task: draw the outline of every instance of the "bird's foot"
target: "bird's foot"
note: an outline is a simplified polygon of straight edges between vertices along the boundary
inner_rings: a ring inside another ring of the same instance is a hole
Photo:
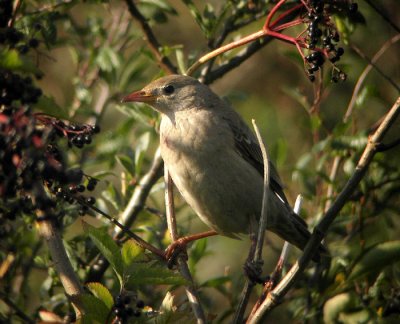
[[[178,239],[169,245],[165,251],[165,260],[166,258],[168,268],[171,269],[176,265],[178,256],[182,256],[186,262],[188,260],[188,256],[186,251],[187,239],[184,237]]]
[[[244,272],[247,277],[252,283],[257,284],[257,283],[262,284],[267,281],[269,280],[269,276],[263,277],[262,276],[262,268],[263,262],[261,261],[251,261],[247,260],[243,267],[244,271]]]

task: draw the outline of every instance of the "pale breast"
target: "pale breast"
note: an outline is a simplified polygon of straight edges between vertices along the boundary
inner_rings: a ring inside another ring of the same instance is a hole
[[[203,115],[188,116],[183,114],[175,119],[175,125],[168,117],[163,117],[161,125],[161,154],[175,184],[186,201],[206,224],[215,230],[225,235],[232,236],[236,233],[246,233],[248,229],[249,217],[254,214],[258,215],[261,208],[262,190],[262,179],[254,168],[238,156],[234,149],[233,138],[227,125],[212,119],[205,111]],[[203,118],[200,125],[198,118]]]

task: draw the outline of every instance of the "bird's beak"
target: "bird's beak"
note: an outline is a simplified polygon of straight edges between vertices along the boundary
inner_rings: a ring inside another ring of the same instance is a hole
[[[140,90],[132,93],[122,98],[121,102],[123,103],[130,102],[154,102],[156,98],[157,97],[148,91],[144,90]]]

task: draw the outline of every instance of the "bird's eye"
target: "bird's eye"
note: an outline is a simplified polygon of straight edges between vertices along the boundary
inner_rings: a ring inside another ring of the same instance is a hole
[[[172,94],[175,90],[174,86],[172,85],[167,85],[163,88],[163,92],[168,95]]]

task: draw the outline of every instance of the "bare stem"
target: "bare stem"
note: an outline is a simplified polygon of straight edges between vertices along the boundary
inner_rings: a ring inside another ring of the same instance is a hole
[[[178,256],[177,261],[179,270],[182,275],[190,284],[185,287],[186,294],[190,303],[197,322],[198,324],[202,324],[206,323],[205,315],[200,302],[199,296],[197,291],[187,263],[182,256]],[[167,167],[165,165],[164,170],[164,176],[166,188],[165,189],[165,195],[166,213],[168,228],[173,242],[178,239],[178,234],[177,230],[175,213],[173,197],[173,183],[168,171]]]
[[[136,219],[137,216],[144,206],[151,189],[158,180],[162,175],[163,169],[163,161],[161,157],[159,147],[154,155],[152,164],[150,168],[146,174],[141,178],[134,191],[133,194],[126,207],[119,218],[119,220],[125,227],[130,227]],[[117,227],[114,231],[113,236],[115,238],[121,238],[123,233],[121,229]]]
[[[398,97],[395,103],[386,115],[378,128],[370,138],[368,142],[353,174],[332,205],[314,230],[312,235],[304,250],[304,252],[286,275],[271,293],[270,293],[254,315],[254,323],[259,322],[265,314],[277,305],[298,279],[308,264],[315,252],[318,248],[319,244],[334,220],[349,198],[365,175],[374,155],[378,152],[377,148],[379,144],[383,139],[386,133],[400,114],[400,97]]]
[[[169,58],[163,55],[160,51],[161,46],[149,24],[147,22],[146,18],[141,14],[133,0],[126,0],[127,5],[128,9],[131,14],[138,22],[145,36],[148,45],[153,54],[157,60],[159,64],[163,70],[170,74],[177,74],[178,72],[177,68],[173,65]]]
[[[380,49],[373,57],[370,62],[365,68],[358,79],[353,91],[351,99],[344,117],[342,122],[346,123],[350,117],[353,111],[358,95],[367,76],[372,69],[374,64],[378,61],[381,56],[394,44],[400,40],[400,34],[393,37],[384,44]]]
[[[53,223],[51,215],[45,215],[42,211],[38,211],[37,214],[38,218],[42,218],[44,219],[37,222],[40,234],[47,244],[53,263],[62,285],[63,285],[65,292],[69,299],[73,304],[78,318],[83,312],[82,306],[79,301],[79,297],[83,294],[84,290],[71,264],[63,244],[61,236],[57,228]]]

